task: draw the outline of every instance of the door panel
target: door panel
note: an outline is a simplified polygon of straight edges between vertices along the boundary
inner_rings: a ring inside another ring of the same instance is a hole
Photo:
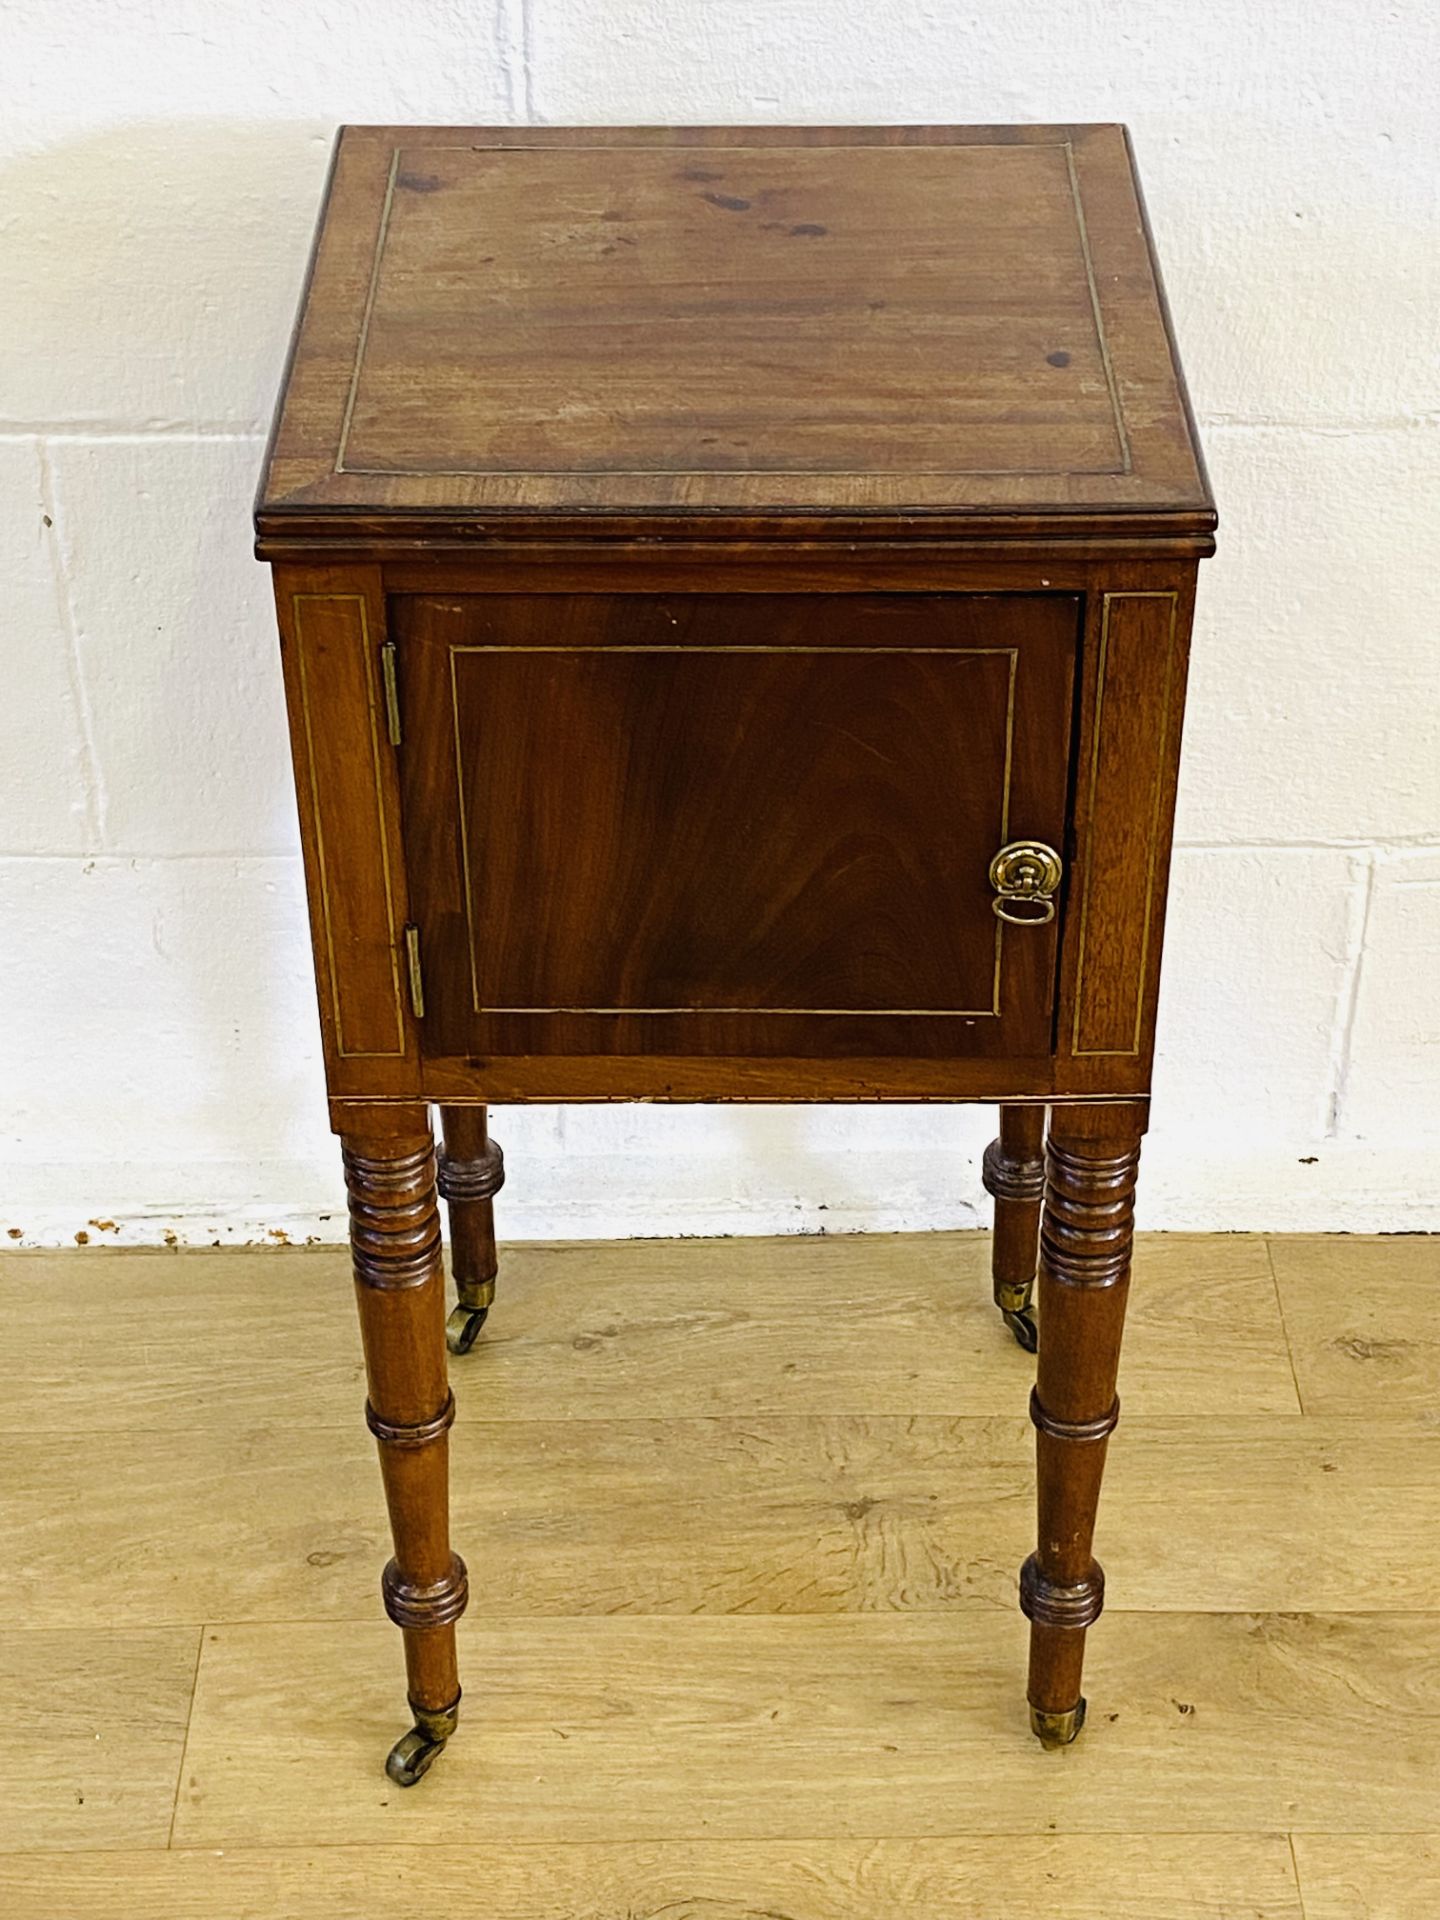
[[[1063,842],[1078,601],[1068,596],[485,596],[397,598],[390,612],[401,672],[407,870],[425,958],[427,1054],[640,1053],[784,1056],[1046,1054],[1052,1041],[1056,927],[1004,928],[992,913],[988,863],[1007,837]]]

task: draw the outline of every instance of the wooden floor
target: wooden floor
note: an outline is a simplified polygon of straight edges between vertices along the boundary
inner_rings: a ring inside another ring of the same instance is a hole
[[[1159,1237],[1142,1241],[1100,1537],[1111,1607],[1090,1638],[1090,1725],[1075,1749],[1045,1755],[1027,1731],[1016,1571],[1032,1540],[1030,1367],[989,1308],[985,1239],[934,1236],[515,1247],[483,1347],[455,1365],[455,1534],[471,1568],[472,1607],[460,1630],[467,1705],[460,1735],[417,1791],[396,1792],[380,1765],[405,1720],[398,1637],[382,1619],[376,1581],[387,1550],[343,1252],[10,1254],[0,1262],[6,1400],[0,1621],[0,1911],[10,1920],[287,1920],[421,1913],[472,1920],[1349,1920],[1440,1917],[1440,1240]]]

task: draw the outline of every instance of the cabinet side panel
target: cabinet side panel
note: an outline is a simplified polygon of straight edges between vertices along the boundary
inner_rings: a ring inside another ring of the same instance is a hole
[[[415,1056],[403,969],[405,883],[398,820],[398,792],[384,699],[380,650],[384,640],[384,604],[374,570],[276,568],[275,585],[319,999],[331,1091],[380,1093],[405,1090],[415,1081]]]
[[[1152,1045],[1188,646],[1191,595],[1189,581],[1162,588],[1108,588],[1093,597],[1087,629],[1087,683],[1079,747],[1074,815],[1076,892],[1070,903],[1071,930],[1067,1001],[1062,1007],[1060,1045],[1075,1058],[1146,1058]]]

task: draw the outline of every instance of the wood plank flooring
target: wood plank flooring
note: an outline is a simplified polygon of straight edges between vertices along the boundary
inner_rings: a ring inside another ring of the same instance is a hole
[[[1015,1571],[1032,1541],[1030,1367],[994,1319],[980,1235],[522,1246],[505,1252],[500,1297],[482,1346],[455,1366],[455,1534],[472,1567],[472,1608],[460,1631],[467,1701],[461,1733],[418,1791],[394,1791],[379,1766],[404,1717],[398,1638],[381,1617],[376,1580],[387,1549],[343,1252],[9,1254],[0,1260],[7,1379],[0,1649],[0,1914],[270,1920],[403,1910],[514,1920],[951,1920],[1430,1920],[1440,1897],[1440,1241],[1164,1236],[1142,1241],[1100,1537],[1111,1607],[1091,1637],[1089,1727],[1075,1749],[1044,1755],[1026,1731]]]

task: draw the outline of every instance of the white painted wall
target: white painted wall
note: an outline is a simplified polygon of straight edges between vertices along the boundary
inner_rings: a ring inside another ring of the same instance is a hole
[[[1154,1226],[1440,1227],[1440,652],[1433,552],[1440,523],[1440,36],[1432,0],[984,0],[400,0],[46,0],[0,0],[0,491],[5,772],[0,787],[1,1224],[25,1240],[252,1237],[337,1232],[338,1160],[327,1131],[266,579],[249,557],[249,502],[334,124],[340,121],[1128,120],[1133,130],[1223,515],[1221,556],[1204,568],[1145,1219]],[[502,1114],[511,1172],[503,1223],[510,1235],[966,1224],[979,1217],[978,1157],[990,1116],[961,1110],[640,1110]]]

